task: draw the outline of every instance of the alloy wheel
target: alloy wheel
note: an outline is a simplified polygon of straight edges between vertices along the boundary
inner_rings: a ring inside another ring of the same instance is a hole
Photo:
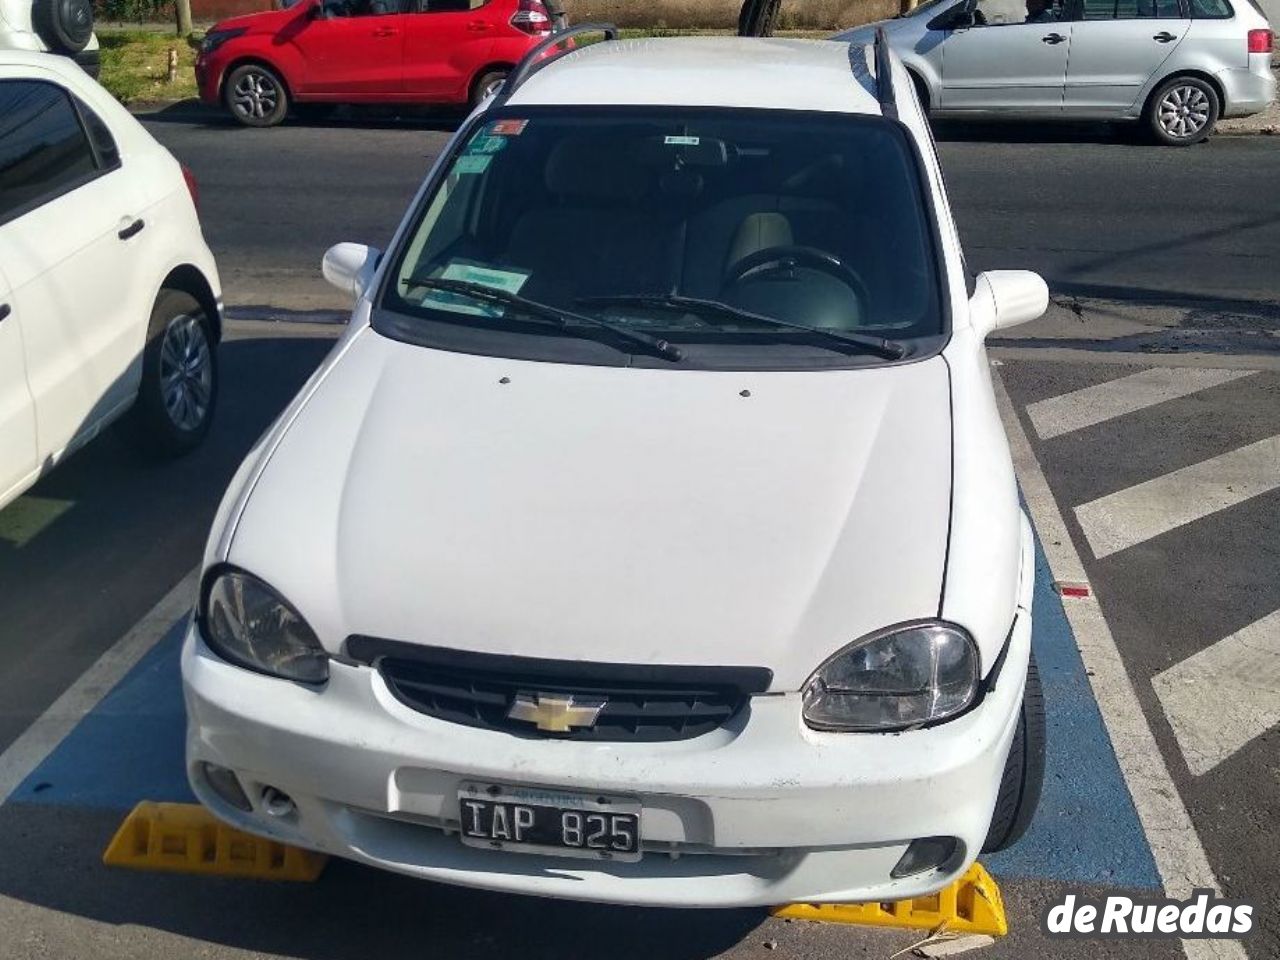
[[[1169,89],[1157,105],[1157,118],[1161,128],[1169,137],[1176,139],[1186,139],[1199,134],[1205,127],[1209,119],[1210,107],[1208,96],[1199,87],[1189,84],[1180,84]]]
[[[280,99],[280,90],[275,80],[264,72],[253,70],[243,75],[232,92],[232,102],[235,109],[245,117],[259,119],[265,118],[274,112]]]
[[[200,319],[184,314],[173,319],[166,328],[160,354],[160,377],[161,393],[166,413],[175,427],[188,432],[198,429],[208,415],[211,403],[213,387],[213,371],[209,344],[204,325]]]

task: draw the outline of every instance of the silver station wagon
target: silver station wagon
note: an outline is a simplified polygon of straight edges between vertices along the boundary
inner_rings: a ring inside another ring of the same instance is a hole
[[[1255,0],[932,0],[893,20],[846,31],[838,39],[869,41],[881,25],[912,75],[923,105],[933,117],[1018,117],[1048,119],[1142,121],[1161,143],[1185,146],[1207,138],[1219,117],[1244,116],[1264,110],[1277,92],[1271,62],[1274,41],[1270,26]]]

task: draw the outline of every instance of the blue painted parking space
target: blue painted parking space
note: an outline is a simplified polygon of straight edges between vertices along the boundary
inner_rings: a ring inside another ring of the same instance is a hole
[[[1039,550],[1033,638],[1047,700],[1049,749],[1045,788],[1038,814],[1027,835],[1013,849],[984,860],[995,876],[1156,889],[1160,886],[1154,862],[1110,744],[1059,597],[1053,592],[1047,564]],[[192,802],[183,769],[184,714],[180,690],[179,657],[184,623],[178,623],[162,639],[21,785],[9,802],[126,811],[140,800]]]

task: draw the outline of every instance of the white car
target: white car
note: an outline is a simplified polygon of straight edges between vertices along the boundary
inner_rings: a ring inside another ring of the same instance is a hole
[[[1044,715],[1030,648],[1034,553],[990,383],[984,336],[1042,313],[1048,290],[1036,274],[1004,271],[968,279],[931,140],[903,69],[867,45],[698,37],[598,43],[525,65],[465,123],[426,180],[386,254],[348,243],[325,255],[325,276],[359,298],[340,344],[243,464],[218,513],[207,551],[199,606],[183,650],[190,782],[215,815],[248,831],[422,878],[495,890],[628,904],[714,906],[899,899],[944,887],[983,851],[1011,844],[1031,820],[1043,775]]]
[[[91,76],[97,78],[100,68],[100,45],[94,29],[93,0],[0,0],[0,51],[50,52],[71,58]]]
[[[214,259],[204,241],[195,209],[195,180],[126,110],[70,60],[48,54],[0,52],[0,507],[17,497],[43,474],[117,418],[140,445],[164,454],[180,454],[200,443],[209,427],[217,395],[216,347],[221,333],[220,287]]]

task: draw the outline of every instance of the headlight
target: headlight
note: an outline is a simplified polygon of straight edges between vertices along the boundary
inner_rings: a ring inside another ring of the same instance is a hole
[[[328,655],[307,623],[283,598],[264,582],[243,571],[227,570],[217,576],[207,589],[201,617],[205,642],[221,657],[240,666],[275,676],[310,683],[323,683],[329,676]]]
[[[210,54],[226,42],[247,32],[246,27],[221,30],[212,30],[206,33],[201,43],[200,50],[202,54]]]
[[[979,653],[967,632],[956,626],[939,622],[925,622],[892,628],[857,641],[827,660],[812,676],[803,690],[803,717],[811,728],[835,731],[881,731],[900,730],[948,719],[968,708],[977,694],[979,678]]]

